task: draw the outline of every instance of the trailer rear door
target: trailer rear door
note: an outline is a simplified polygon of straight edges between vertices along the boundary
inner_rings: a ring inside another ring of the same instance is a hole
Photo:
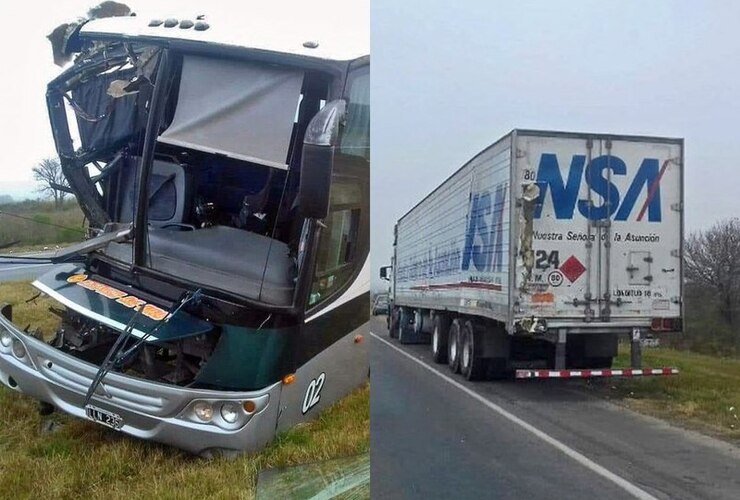
[[[518,257],[516,275],[519,313],[579,321],[617,322],[623,320],[680,316],[681,278],[681,243],[682,143],[676,140],[622,138],[611,136],[523,136],[517,140],[517,175],[520,184]]]

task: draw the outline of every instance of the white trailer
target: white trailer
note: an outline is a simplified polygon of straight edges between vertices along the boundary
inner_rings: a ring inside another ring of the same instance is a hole
[[[404,343],[431,341],[434,359],[473,379],[487,375],[502,376],[518,365],[527,368],[515,372],[518,377],[608,376],[620,334],[631,339],[633,370],[618,374],[641,375],[671,373],[675,370],[639,370],[641,332],[680,332],[682,325],[683,160],[683,139],[596,134],[515,130],[477,154],[401,218],[395,228],[393,269],[383,268],[380,274],[391,282],[390,333]]]

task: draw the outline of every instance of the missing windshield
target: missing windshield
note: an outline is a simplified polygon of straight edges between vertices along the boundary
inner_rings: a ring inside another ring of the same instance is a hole
[[[157,76],[158,49],[122,46],[116,56],[93,65],[84,60],[65,83],[73,89],[59,94],[75,114],[81,147],[69,157],[67,171],[75,170],[77,191],[93,228],[125,227],[137,221],[140,185],[147,177],[146,229],[135,234],[146,239],[144,259],[135,258],[136,244],[130,240],[112,242],[101,251],[105,256],[128,267],[142,265],[167,276],[271,305],[290,306],[293,301],[298,273],[297,264],[305,219],[297,215],[295,201],[300,178],[302,139],[309,121],[327,100],[330,78],[322,73],[285,66],[174,53],[166,74]],[[163,78],[165,105],[156,135],[152,162],[145,166],[144,143],[156,78]],[[62,153],[65,141],[58,141]]]

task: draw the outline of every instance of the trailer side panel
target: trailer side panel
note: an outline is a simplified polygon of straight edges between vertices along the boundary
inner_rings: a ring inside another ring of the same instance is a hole
[[[466,312],[507,322],[509,310],[510,232],[510,214],[511,136],[507,136],[477,155],[398,221],[395,260],[395,304],[409,307]]]

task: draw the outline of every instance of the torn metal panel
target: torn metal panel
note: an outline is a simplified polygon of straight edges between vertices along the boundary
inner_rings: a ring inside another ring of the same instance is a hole
[[[522,294],[528,293],[527,286],[531,278],[532,270],[534,266],[533,231],[533,227],[534,211],[536,203],[540,195],[540,191],[536,183],[528,183],[522,185],[522,195],[520,199],[521,206],[520,219],[519,254],[522,260],[522,264],[525,269],[522,274],[522,278],[519,289]]]

